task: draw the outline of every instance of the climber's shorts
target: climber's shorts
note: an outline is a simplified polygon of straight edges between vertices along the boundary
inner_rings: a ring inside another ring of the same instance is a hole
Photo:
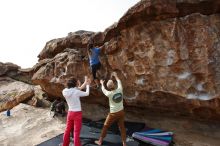
[[[101,63],[97,63],[99,64],[95,64],[91,66],[92,70],[93,79],[97,79],[96,75],[97,69],[98,71],[101,67]]]

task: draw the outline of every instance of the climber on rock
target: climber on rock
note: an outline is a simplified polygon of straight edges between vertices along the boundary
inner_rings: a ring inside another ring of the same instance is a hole
[[[94,47],[94,46],[93,42],[90,42],[87,47],[87,52],[89,57],[89,61],[92,72],[93,79],[95,83],[97,88],[98,88],[100,84],[99,85],[99,81],[97,77],[97,71],[100,70],[101,66],[101,63],[99,57],[101,50],[100,48]]]

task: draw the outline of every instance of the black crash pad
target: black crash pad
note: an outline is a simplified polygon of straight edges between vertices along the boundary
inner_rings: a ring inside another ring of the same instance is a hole
[[[94,141],[98,139],[100,135],[101,130],[103,126],[104,120],[94,121],[89,120],[87,119],[83,119],[83,124],[80,137],[82,146],[96,146],[94,143]],[[139,141],[132,139],[132,134],[135,132],[140,131],[145,128],[145,124],[143,123],[129,122],[125,122],[126,131],[127,135],[127,146],[144,146],[147,144],[142,143]],[[103,146],[120,146],[122,145],[121,141],[120,132],[116,123],[114,123],[109,129],[107,134],[102,145]],[[36,146],[59,146],[63,141],[63,134],[61,134],[44,142]],[[72,137],[71,140],[69,141],[72,141]]]

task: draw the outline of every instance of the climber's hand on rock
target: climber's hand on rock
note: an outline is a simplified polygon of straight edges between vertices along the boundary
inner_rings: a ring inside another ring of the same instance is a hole
[[[90,85],[91,83],[91,79],[88,78],[87,81],[87,85]]]
[[[104,80],[100,80],[100,83],[103,84],[104,82]]]
[[[88,80],[88,76],[86,76],[84,78],[86,82]]]
[[[112,76],[116,77],[117,75],[117,73],[116,72],[112,72]]]
[[[81,85],[81,84],[80,80],[77,80],[77,86],[80,87]]]

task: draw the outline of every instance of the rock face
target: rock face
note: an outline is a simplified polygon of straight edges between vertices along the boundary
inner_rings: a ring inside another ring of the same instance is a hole
[[[1,63],[0,61],[0,112],[5,110],[10,109],[17,105],[21,102],[25,102],[29,100],[30,100],[28,103],[35,106],[47,107],[50,106],[50,103],[42,98],[41,94],[44,92],[39,88],[37,87],[32,85],[32,83],[31,79],[33,75],[33,69],[22,69],[18,66],[14,64],[10,63]],[[32,100],[29,99],[33,98],[32,99]]]
[[[78,78],[82,80],[84,75],[91,75],[88,63],[88,58],[85,51],[85,46],[91,38],[96,45],[104,50],[100,58],[103,65],[102,74],[110,73],[116,70],[123,83],[125,101],[128,108],[131,106],[146,109],[153,112],[165,113],[190,117],[198,119],[215,120],[220,120],[220,69],[219,65],[220,59],[220,1],[206,0],[208,1],[198,0],[189,1],[187,0],[168,1],[160,0],[142,0],[128,11],[117,23],[108,28],[103,32],[96,33],[83,31],[71,33],[66,37],[49,41],[39,55],[39,63],[33,67],[35,73],[32,79],[35,84],[39,84],[50,96],[58,97],[62,96],[61,92],[64,87],[65,81],[71,77]],[[99,91],[93,90],[91,95],[96,97],[85,101],[107,105],[107,101],[101,97],[102,95]]]
[[[10,78],[1,77],[0,80],[0,112],[5,110],[10,109],[19,104],[19,103],[29,99],[34,95],[34,87],[33,85],[29,85],[22,82],[16,81]]]
[[[0,76],[7,75],[16,74],[18,70],[20,67],[12,63],[5,63],[5,64],[1,62],[0,63]]]
[[[89,39],[93,34],[94,36],[94,32],[82,31],[83,30],[72,33],[69,33],[67,37],[63,38],[60,38],[52,40],[46,43],[46,45],[42,51],[38,56],[39,60],[41,60],[47,58],[52,58],[57,54],[61,52],[65,49],[67,48],[78,47],[78,48],[85,47],[87,46]]]
[[[0,77],[9,77],[19,81],[25,82],[31,84],[31,79],[33,75],[32,69],[21,69],[21,67],[15,64],[11,63],[4,63],[0,62]]]

